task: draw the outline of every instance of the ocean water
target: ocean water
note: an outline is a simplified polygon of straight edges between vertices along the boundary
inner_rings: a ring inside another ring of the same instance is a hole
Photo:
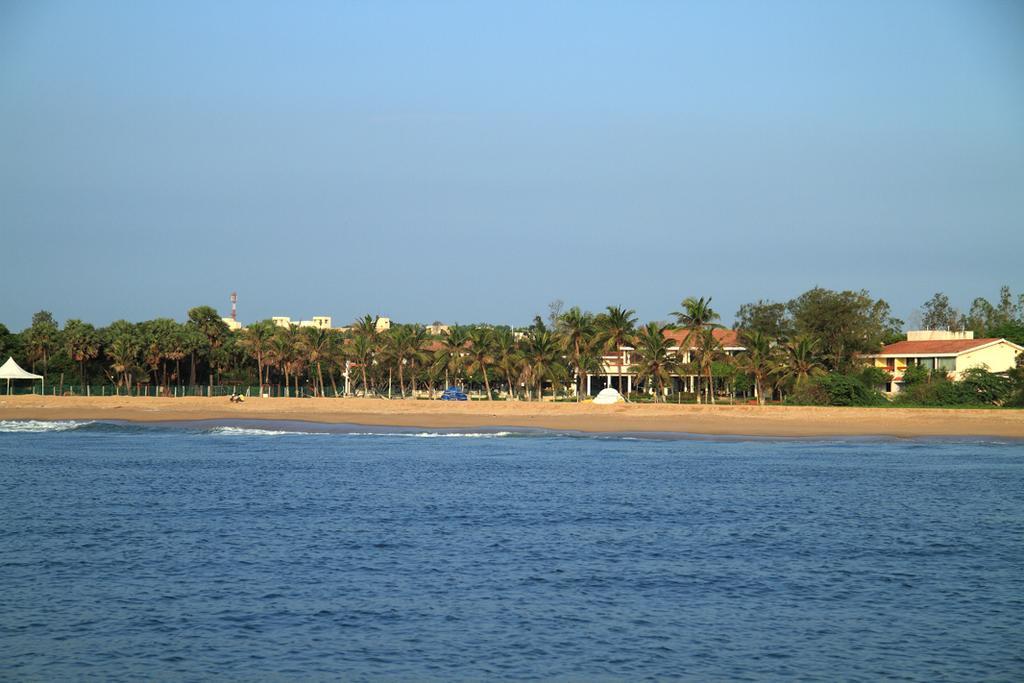
[[[285,423],[193,423],[169,426],[0,422],[0,679],[18,680],[102,679],[559,680],[1024,680],[1024,442],[974,440],[782,440],[608,437],[496,431],[463,434]]]

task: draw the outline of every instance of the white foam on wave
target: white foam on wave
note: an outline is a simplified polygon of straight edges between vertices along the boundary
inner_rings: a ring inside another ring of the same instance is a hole
[[[65,421],[23,420],[4,420],[0,422],[0,432],[25,433],[58,432],[72,430],[85,425],[91,424],[91,422]]]
[[[475,433],[457,432],[420,432],[416,433],[408,432],[391,433],[377,432],[352,432],[344,434],[350,436],[366,436],[389,437],[420,438],[486,438],[505,437],[511,435],[511,432],[505,431],[500,432]]]
[[[511,435],[509,431],[472,433],[462,432],[343,432],[278,430],[265,428],[223,426],[210,429],[208,433],[213,435],[230,436],[273,436],[298,435],[372,437],[432,438],[490,438],[503,437]]]
[[[224,426],[211,429],[208,433],[213,435],[232,436],[269,436],[317,434],[317,432],[288,431],[280,430]]]

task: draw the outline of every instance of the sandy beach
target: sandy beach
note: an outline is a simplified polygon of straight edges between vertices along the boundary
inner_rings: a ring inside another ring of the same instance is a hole
[[[226,398],[66,397],[0,396],[0,420],[116,420],[142,422],[231,419],[286,420],[447,429],[490,427],[511,427],[593,432],[664,432],[721,435],[797,437],[804,436],[979,436],[1024,438],[1024,410],[850,408],[736,405],[707,406],[662,404],[600,406],[591,404],[508,402],[453,402],[371,399],[248,399],[244,404],[233,404]]]

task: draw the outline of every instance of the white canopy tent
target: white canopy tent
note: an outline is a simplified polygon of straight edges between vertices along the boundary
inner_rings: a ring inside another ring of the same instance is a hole
[[[13,357],[9,357],[7,361],[0,367],[0,379],[7,379],[7,394],[10,395],[10,383],[12,379],[44,380],[43,376],[31,373],[23,369],[14,361]]]

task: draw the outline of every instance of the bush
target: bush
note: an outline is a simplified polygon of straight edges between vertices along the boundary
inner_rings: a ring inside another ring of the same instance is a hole
[[[862,406],[874,406],[884,404],[886,400],[874,387],[875,378],[873,374],[863,373],[871,384],[865,383],[865,377],[858,375],[849,375],[834,373],[815,378],[799,387],[791,394],[787,402],[799,405]]]
[[[980,368],[965,371],[963,378],[956,382],[949,381],[944,374],[933,373],[925,382],[915,382],[905,386],[895,400],[900,404],[939,407],[1002,405],[1013,398],[1013,381],[1005,376],[994,374]]]

